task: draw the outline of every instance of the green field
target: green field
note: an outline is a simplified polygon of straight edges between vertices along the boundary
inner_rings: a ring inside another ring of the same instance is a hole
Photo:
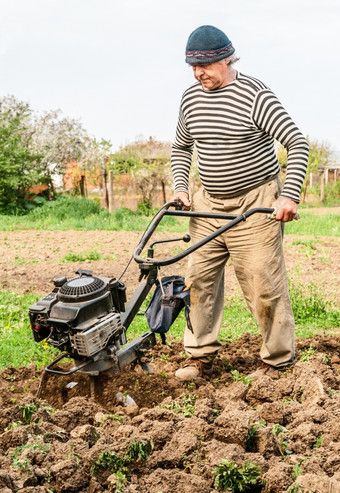
[[[9,292],[0,292],[0,334],[1,338],[0,355],[0,370],[11,365],[15,367],[28,365],[33,361],[39,366],[44,366],[57,356],[59,352],[44,342],[38,344],[33,341],[27,313],[28,307],[40,297],[33,294],[20,295]],[[296,322],[296,336],[301,337],[310,337],[317,333],[323,332],[327,334],[334,333],[340,326],[340,308],[325,300],[322,294],[313,283],[306,287],[290,283],[290,291]],[[239,338],[245,331],[254,334],[260,334],[254,319],[247,309],[244,301],[238,294],[231,298],[226,299],[226,303],[220,337],[221,341],[227,342]],[[149,330],[144,315],[137,315],[128,331],[128,340],[132,339]],[[185,324],[185,318],[182,312],[169,331],[168,336],[173,340],[182,340]]]
[[[91,230],[96,229],[138,231],[145,230],[151,218],[127,209],[120,209],[111,214],[101,209],[96,202],[84,199],[67,198],[48,203],[24,216],[0,216],[1,230],[30,229],[82,229]],[[33,360],[39,367],[48,364],[58,352],[45,342],[38,344],[33,341],[27,315],[28,307],[40,297],[34,293],[18,294],[6,291],[0,292],[0,333],[1,337],[0,358],[0,370],[11,365],[15,367],[29,365]],[[328,301],[316,284],[311,283],[305,287],[295,281],[290,283],[290,291],[297,328],[296,335],[300,337],[312,336],[319,332],[332,333],[340,327],[340,310],[335,304]],[[248,311],[242,298],[237,294],[226,301],[220,341],[228,341],[238,338],[244,332],[258,334],[257,326],[252,316]],[[318,215],[309,210],[302,210],[300,221],[289,223],[286,228],[286,234],[321,236],[340,236],[340,215],[331,213]],[[163,230],[181,232],[187,231],[187,219],[181,220],[168,216],[164,221]],[[148,330],[145,317],[138,314],[128,332],[129,340]],[[169,337],[178,340],[182,339],[185,321],[182,313],[169,332]]]
[[[150,211],[150,215],[146,216],[143,211],[135,211],[125,208],[117,209],[111,214],[106,210],[99,207],[98,201],[68,197],[63,197],[55,201],[48,202],[25,215],[0,215],[0,230],[44,229],[55,230],[107,230],[144,231],[147,227],[155,210]],[[289,234],[323,236],[340,236],[340,213],[315,214],[312,209],[301,208],[300,213],[301,219],[286,224],[285,233]],[[187,232],[188,219],[167,216],[163,218],[158,230],[162,231]]]

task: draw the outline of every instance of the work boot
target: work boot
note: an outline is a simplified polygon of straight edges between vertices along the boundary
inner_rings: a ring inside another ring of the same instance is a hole
[[[202,377],[205,375],[211,375],[213,371],[213,363],[212,361],[208,363],[202,361],[198,359],[191,358],[187,361],[186,361],[182,368],[178,369],[175,373],[176,378],[181,381],[184,382],[192,381],[198,377]]]
[[[286,366],[282,367],[275,367],[263,362],[262,362],[258,369],[254,372],[247,376],[253,380],[255,380],[262,376],[268,376],[273,377],[274,375],[278,375],[279,372],[282,372],[292,368],[293,365]]]

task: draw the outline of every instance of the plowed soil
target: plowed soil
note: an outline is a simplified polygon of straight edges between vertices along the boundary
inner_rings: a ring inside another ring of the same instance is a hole
[[[0,373],[0,493],[7,493],[95,493],[99,492],[152,493],[210,493],[218,491],[215,470],[223,460],[232,461],[241,466],[248,462],[259,467],[259,476],[255,485],[237,484],[227,491],[340,493],[340,371],[339,334],[336,330],[333,335],[318,335],[311,339],[297,339],[298,361],[292,370],[244,379],[259,366],[260,337],[245,334],[238,341],[223,344],[212,376],[198,379],[187,385],[174,379],[174,372],[185,359],[181,342],[173,342],[169,336],[167,345],[157,344],[148,356],[153,373],[145,373],[139,366],[128,368],[121,374],[102,373],[97,377],[75,374],[67,377],[45,376],[41,386],[42,371],[34,366],[16,369],[8,368]],[[66,275],[69,279],[79,267],[92,269],[96,275],[120,276],[140,237],[140,233],[16,231],[5,233],[0,243],[0,262],[2,288],[23,292],[47,293],[52,289],[51,279],[57,275]],[[320,237],[313,244],[306,238],[287,236],[285,242],[288,273],[305,285],[314,280],[330,300],[340,300],[338,291],[340,256],[338,239]],[[95,249],[102,254],[103,260],[67,263],[61,262],[67,253],[83,253]],[[137,285],[138,268],[133,262],[124,278],[130,294]],[[162,270],[162,275],[185,273],[185,260]],[[231,266],[227,266],[227,293],[237,288]]]

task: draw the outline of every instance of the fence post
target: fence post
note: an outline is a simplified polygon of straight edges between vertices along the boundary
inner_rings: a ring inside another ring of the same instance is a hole
[[[108,190],[109,198],[109,212],[112,213],[114,209],[114,179],[113,170],[109,170]]]
[[[320,188],[320,199],[321,203],[324,203],[324,195],[325,179],[325,175],[323,171],[321,175]]]
[[[80,184],[79,182],[81,196],[83,197],[87,196],[85,194],[85,175],[81,175]]]

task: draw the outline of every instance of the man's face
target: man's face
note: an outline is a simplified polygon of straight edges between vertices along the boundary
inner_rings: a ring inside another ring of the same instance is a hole
[[[215,62],[207,64],[190,64],[193,70],[194,76],[201,84],[204,89],[210,91],[218,89],[224,87],[228,82],[229,65],[227,59],[222,59],[222,60]]]

